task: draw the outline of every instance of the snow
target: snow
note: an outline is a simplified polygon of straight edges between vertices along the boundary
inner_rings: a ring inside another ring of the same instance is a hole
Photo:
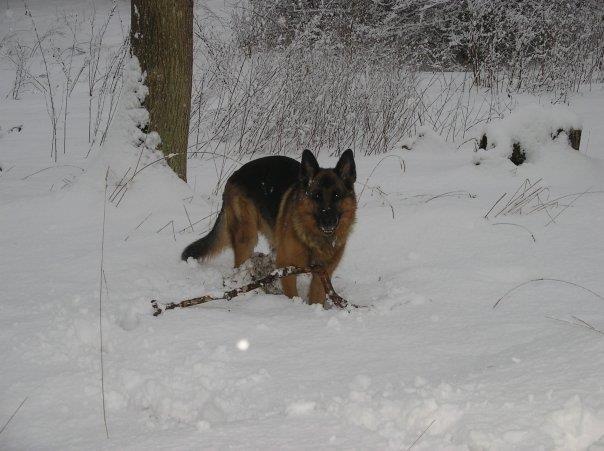
[[[519,167],[487,150],[480,166],[471,144],[459,148],[428,129],[384,156],[357,157],[358,221],[333,282],[338,294],[367,308],[346,311],[306,305],[302,300],[258,293],[152,316],[151,299],[168,302],[224,290],[223,279],[234,274],[229,251],[209,263],[181,262],[180,251],[210,227],[220,203],[220,189],[215,190],[223,159],[212,157],[189,160],[189,185],[182,182],[160,161],[145,168],[130,181],[120,202],[107,200],[125,173],[157,160],[156,137],[135,136],[134,123],[142,123],[140,74],[131,63],[118,112],[104,147],[93,149],[88,159],[86,83],[75,87],[67,149],[55,166],[49,159],[48,120],[41,95],[25,91],[20,101],[5,97],[12,87],[12,69],[1,60],[0,159],[4,171],[0,172],[0,357],[0,448],[5,449],[402,449],[571,449],[604,448],[604,335],[580,325],[575,317],[604,331],[603,300],[577,286],[542,280],[512,290],[494,310],[495,302],[513,288],[531,279],[548,278],[570,281],[604,295],[604,225],[604,86],[598,85],[571,100],[568,110],[547,114],[527,95],[518,111],[494,127],[505,138],[523,135],[532,140],[531,157]],[[576,195],[546,210],[483,218],[502,193],[513,193],[527,180],[541,180],[552,199],[574,193],[584,193],[563,210]],[[99,284],[103,209],[106,208],[102,296],[104,380],[109,439],[105,435],[101,405],[99,345]],[[541,132],[560,120],[572,126],[580,117],[584,135],[580,153],[572,149],[563,137],[553,140]],[[0,22],[21,20],[16,6]],[[325,166],[336,164],[324,151],[319,160]],[[22,123],[21,132],[7,132]]]

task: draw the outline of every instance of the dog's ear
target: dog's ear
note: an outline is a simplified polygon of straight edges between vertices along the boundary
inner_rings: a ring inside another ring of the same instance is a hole
[[[342,154],[336,165],[335,170],[336,174],[341,178],[350,189],[352,188],[356,179],[356,167],[352,150],[348,149],[342,153]]]
[[[316,159],[310,150],[305,149],[302,155],[300,171],[299,178],[305,188],[307,188],[310,184],[316,175],[320,168],[318,163]]]

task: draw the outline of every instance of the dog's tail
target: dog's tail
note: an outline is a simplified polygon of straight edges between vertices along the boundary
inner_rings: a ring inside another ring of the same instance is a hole
[[[181,255],[182,260],[186,261],[190,257],[204,260],[217,254],[229,244],[227,229],[227,220],[224,205],[219,213],[212,229],[207,235],[187,246],[183,251]]]

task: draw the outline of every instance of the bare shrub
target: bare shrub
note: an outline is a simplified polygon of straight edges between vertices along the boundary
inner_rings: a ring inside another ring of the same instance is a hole
[[[23,89],[31,82],[28,79],[30,61],[32,56],[32,47],[18,39],[6,39],[6,49],[3,49],[4,55],[13,66],[15,75],[10,95],[13,100],[20,100]]]
[[[515,104],[512,96],[502,97],[492,90],[478,88],[474,84],[471,74],[461,73],[433,72],[424,75],[416,89],[416,97],[418,101],[418,105],[415,110],[418,125],[428,126],[448,141],[461,141],[466,142],[473,139],[479,126],[496,118],[500,118],[513,109]]]
[[[93,3],[93,10],[87,22],[88,33],[86,57],[86,66],[88,89],[88,129],[89,153],[96,144],[102,145],[106,138],[109,128],[114,116],[123,85],[123,73],[125,62],[129,49],[129,35],[122,30],[122,39],[120,44],[116,46],[109,46],[105,45],[107,31],[110,24],[117,19],[121,20],[118,13],[117,2],[113,1],[111,7],[98,25],[97,11]]]
[[[116,110],[121,91],[124,61],[128,51],[128,38],[125,34],[121,42],[106,43],[105,36],[112,21],[121,20],[117,11],[117,2],[113,1],[107,13],[97,12],[93,1],[90,16],[82,15],[79,11],[57,10],[56,18],[51,21],[38,21],[28,4],[23,3],[29,25],[5,35],[0,42],[0,56],[14,67],[14,81],[9,95],[17,101],[26,89],[43,94],[50,125],[50,157],[56,164],[61,143],[64,155],[67,151],[69,127],[70,99],[82,79],[87,78],[89,103],[88,124],[89,153],[94,145],[103,143]]]
[[[126,58],[129,53],[129,39],[127,36],[118,47],[109,52],[105,59],[104,69],[98,79],[98,83],[95,85],[89,106],[95,105],[93,109],[89,111],[91,119],[90,147],[89,152],[95,144],[102,145],[105,141],[111,123],[117,110],[118,102],[122,92],[123,84],[123,74]]]
[[[196,82],[196,94],[193,102],[192,129],[195,136],[195,152],[216,152],[220,146],[226,154],[251,155],[261,152],[276,154],[298,152],[301,148],[326,149],[336,153],[349,147],[358,149],[367,155],[385,152],[410,131],[418,101],[415,97],[416,75],[394,59],[368,51],[349,53],[337,52],[326,46],[310,45],[303,37],[283,50],[271,50],[245,55],[232,44],[206,36],[201,37],[207,69]]]
[[[58,135],[58,126],[60,115],[60,104],[57,104],[56,91],[50,57],[53,54],[52,43],[46,43],[48,37],[53,34],[53,30],[48,30],[45,34],[40,34],[34,17],[26,2],[25,7],[25,15],[29,17],[31,22],[31,26],[35,37],[35,42],[32,54],[37,50],[40,54],[42,60],[43,74],[42,81],[38,80],[38,77],[31,76],[27,77],[41,90],[44,95],[47,113],[49,117],[51,127],[50,150],[51,159],[56,163],[58,159],[58,149],[57,145]]]
[[[63,76],[61,106],[63,121],[62,145],[64,154],[66,153],[67,131],[68,122],[69,102],[72,93],[86,65],[78,62],[78,57],[85,52],[78,46],[78,34],[81,24],[77,14],[70,15],[66,14],[63,19],[70,38],[70,44],[64,49],[57,48],[53,51],[52,56],[55,65],[59,67]]]

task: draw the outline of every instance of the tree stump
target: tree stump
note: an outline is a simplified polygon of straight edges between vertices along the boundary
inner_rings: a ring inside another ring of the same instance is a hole
[[[581,129],[573,129],[571,128],[568,132],[568,137],[570,144],[572,148],[578,151],[580,148],[580,146],[582,131]]]
[[[487,135],[485,134],[483,134],[479,142],[479,144],[478,148],[481,149],[486,150],[487,148]]]
[[[521,165],[526,159],[526,153],[519,143],[515,142],[513,145],[512,155],[509,158],[511,162],[517,166]]]

